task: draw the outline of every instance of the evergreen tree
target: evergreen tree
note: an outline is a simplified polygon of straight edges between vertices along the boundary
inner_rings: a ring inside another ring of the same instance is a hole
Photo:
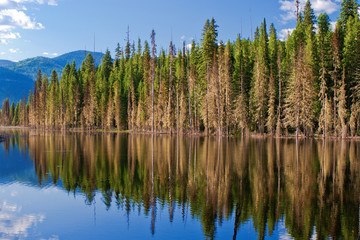
[[[339,20],[343,27],[345,27],[346,26],[349,19],[350,18],[358,18],[358,10],[359,6],[356,0],[343,0],[341,3],[340,15]]]
[[[254,80],[252,88],[252,105],[254,113],[254,120],[260,133],[264,133],[264,127],[266,122],[268,99],[268,91],[267,91],[269,84],[269,64],[268,41],[268,35],[266,29],[266,24],[265,19],[261,25],[257,35],[255,39],[254,46],[256,50],[254,70]]]
[[[203,64],[202,69],[205,69],[205,74],[203,74],[206,80],[203,85],[204,85],[206,89],[205,96],[205,100],[202,105],[202,116],[204,123],[205,129],[205,133],[208,134],[209,132],[209,110],[210,100],[208,99],[211,94],[209,91],[210,78],[210,74],[214,70],[210,68],[214,65],[214,59],[216,60],[215,56],[217,51],[217,38],[218,34],[217,30],[217,26],[214,18],[210,19],[212,20],[207,20],[203,28],[202,37],[203,35],[202,42],[202,50]]]
[[[84,104],[82,113],[83,117],[84,126],[88,128],[89,130],[94,127],[95,123],[96,104],[95,85],[95,63],[93,58],[91,54],[89,53],[86,58],[83,64],[82,71],[83,79],[85,83],[84,92]]]
[[[276,120],[277,122],[276,113],[277,87],[278,83],[277,76],[278,68],[277,64],[278,52],[278,45],[275,27],[272,23],[270,26],[269,49],[269,57],[270,71],[268,91],[268,103],[267,120],[266,125],[270,134],[274,134],[275,130]]]
[[[318,20],[318,40],[320,63],[320,83],[319,100],[321,104],[321,111],[319,121],[319,131],[322,131],[324,137],[326,136],[328,131],[330,131],[333,125],[332,121],[333,121],[331,104],[331,100],[328,96],[329,68],[328,64],[330,61],[330,25],[329,18],[326,13],[324,13],[319,15]]]

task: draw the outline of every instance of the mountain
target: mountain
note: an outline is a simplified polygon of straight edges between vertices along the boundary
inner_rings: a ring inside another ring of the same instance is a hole
[[[31,77],[13,71],[3,67],[0,67],[0,105],[7,97],[12,102],[17,102],[23,98],[24,94],[28,94],[30,89],[34,88],[34,83]],[[0,108],[2,107],[1,105]]]
[[[77,50],[79,51],[75,51],[67,53],[57,57],[51,59],[53,60],[60,65],[65,66],[68,61],[70,64],[75,60],[76,65],[78,68],[81,67],[82,62],[84,61],[87,54],[90,53],[94,56],[93,52],[90,52],[82,50]],[[95,52],[95,62],[97,66],[101,63],[101,60],[104,55],[104,54],[99,52]]]
[[[28,94],[30,89],[32,91],[37,75],[38,71],[40,68],[43,74],[47,74],[48,78],[51,76],[51,72],[55,69],[60,77],[63,69],[67,63],[72,63],[75,59],[76,66],[79,68],[85,59],[87,52],[83,50],[76,51],[67,53],[54,58],[40,57],[29,58],[18,62],[14,62],[6,60],[0,60],[0,106],[5,98],[7,98],[11,101],[17,102],[23,98],[24,94]],[[95,57],[96,65],[99,65],[104,54],[95,51]]]
[[[36,80],[37,74],[39,69],[41,69],[42,73],[48,75],[49,77],[53,69],[54,69],[60,74],[63,68],[63,66],[57,63],[57,62],[50,58],[42,57],[34,57],[36,58],[32,58],[20,61],[8,67],[8,69],[9,69],[15,72],[28,76],[34,80]]]
[[[0,67],[7,67],[15,64],[16,63],[8,60],[0,60]]]
[[[26,59],[12,64],[9,63],[6,67],[11,70],[31,77],[35,82],[38,70],[41,69],[42,73],[47,75],[49,77],[54,68],[60,76],[64,67],[67,63],[71,64],[75,59],[76,66],[79,68],[85,59],[87,52],[83,50],[78,50],[80,51],[75,51],[64,54],[54,58],[42,57],[38,57]],[[99,65],[104,54],[99,52],[95,52],[96,65]],[[5,60],[0,60],[0,65],[2,61],[7,61]]]

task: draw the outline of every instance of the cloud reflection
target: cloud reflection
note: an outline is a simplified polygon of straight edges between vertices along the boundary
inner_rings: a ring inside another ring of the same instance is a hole
[[[45,216],[41,214],[29,214],[21,215],[21,207],[13,204],[9,204],[7,201],[3,201],[0,205],[0,239],[23,239],[28,237],[28,231],[39,223],[43,222]]]

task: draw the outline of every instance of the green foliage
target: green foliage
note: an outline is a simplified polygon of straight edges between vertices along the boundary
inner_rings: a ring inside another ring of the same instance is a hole
[[[146,40],[143,45],[139,38],[137,47],[128,40],[124,50],[117,44],[114,62],[108,49],[104,55],[98,68],[93,56],[89,52],[79,68],[77,62],[68,63],[59,71],[52,69],[50,83],[40,70],[38,73],[34,91],[30,95],[26,106],[25,101],[10,114],[10,106],[5,102],[1,120],[3,124],[20,124],[20,118],[24,125],[49,128],[90,128],[141,131],[191,133],[205,132],[205,134],[231,134],[239,131],[243,134],[256,133],[280,134],[293,133],[313,135],[317,128],[319,133],[345,136],[349,125],[354,135],[360,124],[356,105],[359,101],[360,25],[356,1],[343,1],[340,19],[334,33],[330,27],[330,19],[324,12],[316,18],[309,0],[299,16],[295,30],[283,41],[278,40],[275,26],[271,24],[268,33],[265,19],[255,32],[254,40],[242,39],[239,35],[234,42],[218,43],[218,27],[214,18],[208,19],[203,27],[201,42],[192,41],[190,50],[184,45],[176,50],[174,44],[170,42],[169,51],[158,50],[155,41],[155,30],[151,34],[151,47]],[[56,73],[62,72],[60,79]],[[317,22],[318,32],[314,31]]]

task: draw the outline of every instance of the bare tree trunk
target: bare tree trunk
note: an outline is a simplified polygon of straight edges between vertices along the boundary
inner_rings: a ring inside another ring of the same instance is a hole
[[[188,90],[188,100],[189,116],[189,130],[191,134],[192,132],[192,116],[191,111],[192,113],[191,102],[190,86],[189,69],[189,64],[187,64],[187,74]]]
[[[179,93],[177,92],[179,92],[177,89],[176,100],[177,115],[177,133],[179,133]]]
[[[152,74],[153,75],[152,78],[152,132],[154,132],[154,89],[155,73],[155,62],[154,64]],[[153,61],[155,61],[154,59]]]
[[[208,103],[209,87],[209,65],[207,62],[207,83],[206,98],[206,116],[205,123],[206,121],[205,132],[207,136],[209,133],[209,128],[208,113]]]

